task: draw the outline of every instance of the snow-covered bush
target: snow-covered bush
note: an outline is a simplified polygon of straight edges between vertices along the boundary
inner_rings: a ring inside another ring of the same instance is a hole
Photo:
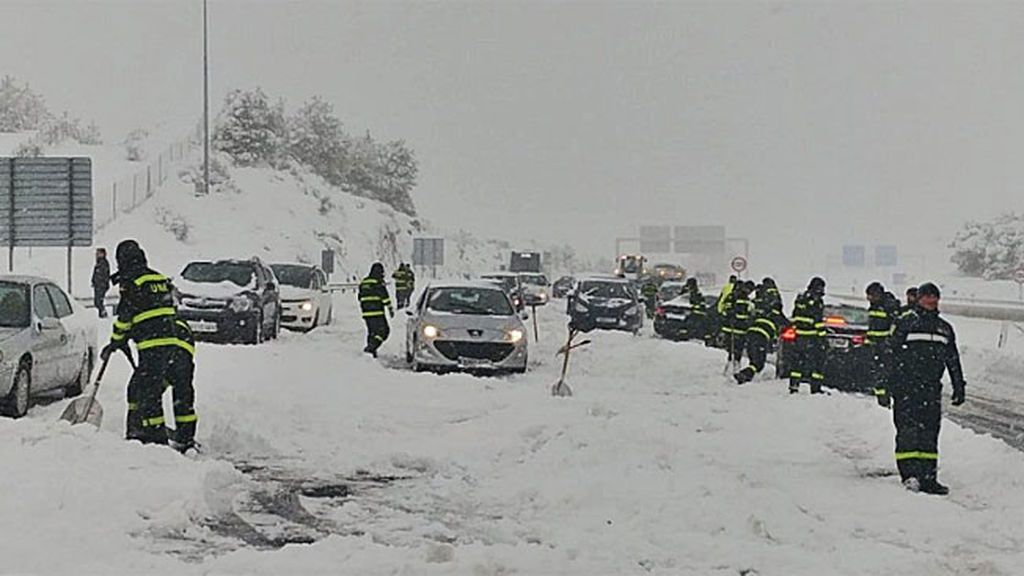
[[[50,116],[42,96],[31,90],[27,84],[21,85],[11,76],[4,76],[0,82],[0,132],[16,132],[40,129]]]
[[[949,246],[954,252],[951,259],[961,273],[991,280],[1012,278],[1014,271],[1024,265],[1024,215],[1009,213],[1004,214],[989,222],[968,222],[957,234]]]
[[[130,132],[125,139],[123,143],[126,153],[126,159],[135,162],[141,161],[145,159],[145,153],[144,144],[149,135],[147,130],[139,128]]]
[[[238,194],[239,190],[232,179],[225,162],[214,154],[210,159],[210,192],[217,193],[223,193],[230,192]],[[179,175],[182,180],[193,185],[196,195],[204,194],[204,174],[203,165],[199,163],[182,170]]]
[[[173,235],[179,242],[188,242],[190,235],[191,227],[184,217],[164,208],[158,208],[156,212],[157,221],[162,227]]]
[[[260,88],[251,91],[234,90],[227,95],[223,111],[217,121],[212,136],[212,144],[216,149],[229,155],[234,163],[244,166],[263,165],[277,166],[280,159],[285,151],[287,142],[287,128],[284,116],[284,105],[282,101],[272,104]]]

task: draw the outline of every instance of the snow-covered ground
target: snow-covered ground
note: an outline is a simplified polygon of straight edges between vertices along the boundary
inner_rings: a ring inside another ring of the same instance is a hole
[[[36,407],[21,421],[0,420],[5,497],[0,504],[0,552],[7,573],[290,574],[887,574],[1017,574],[1023,561],[1024,457],[997,440],[944,423],[940,477],[953,488],[948,498],[909,494],[893,476],[890,414],[867,397],[788,395],[780,381],[764,380],[739,388],[723,377],[720,351],[623,334],[594,333],[592,344],[573,355],[569,381],[577,395],[567,400],[549,396],[560,366],[553,353],[565,334],[560,304],[540,309],[541,341],[532,348],[531,371],[523,376],[492,378],[414,374],[401,368],[402,314],[378,361],[360,354],[363,333],[350,295],[338,295],[336,325],[307,335],[289,334],[262,347],[200,345],[196,380],[204,457],[192,461],[163,448],[122,442],[126,365],[116,358],[98,397],[107,411],[101,431],[55,422],[65,402]],[[969,379],[980,369],[968,362]]]

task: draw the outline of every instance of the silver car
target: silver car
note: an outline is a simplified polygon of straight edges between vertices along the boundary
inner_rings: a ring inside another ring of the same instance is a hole
[[[17,418],[26,414],[32,396],[42,393],[61,392],[68,397],[80,394],[90,378],[96,354],[96,321],[80,306],[72,301],[63,290],[44,278],[24,276],[0,276],[0,413]]]
[[[424,289],[415,305],[407,310],[406,359],[415,371],[429,370],[442,371],[453,370],[526,372],[528,356],[525,326],[504,290],[490,283],[461,282],[429,285]]]

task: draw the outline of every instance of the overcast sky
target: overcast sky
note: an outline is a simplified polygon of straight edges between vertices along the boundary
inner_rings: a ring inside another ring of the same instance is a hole
[[[580,249],[611,255],[615,236],[632,235],[640,224],[726,224],[731,235],[751,237],[754,262],[763,270],[787,260],[819,259],[845,242],[899,242],[904,253],[935,253],[964,219],[1024,209],[1020,155],[1024,133],[1024,3],[768,2],[749,3],[641,2],[375,2],[210,0],[212,90],[217,101],[231,88],[257,86],[294,104],[315,93],[331,101],[350,131],[408,140],[421,160],[421,183],[414,197],[422,213],[433,221],[491,235],[575,243]],[[43,92],[52,107],[97,120],[109,138],[164,118],[198,117],[201,107],[201,4],[199,0],[45,1],[0,0],[0,73],[12,74]]]

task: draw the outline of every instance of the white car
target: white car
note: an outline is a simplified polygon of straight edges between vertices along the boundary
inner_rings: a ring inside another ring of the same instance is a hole
[[[525,327],[508,296],[501,287],[485,282],[462,282],[430,285],[424,289],[415,305],[406,311],[409,316],[406,338],[406,359],[415,371],[430,370],[438,371],[457,370],[524,373],[527,369],[528,353]]]
[[[538,306],[545,305],[550,298],[548,291],[550,283],[545,275],[540,273],[519,273],[519,277],[522,287],[524,301],[527,306]]]
[[[302,264],[271,264],[271,268],[278,280],[280,287],[282,309],[281,326],[294,330],[309,331],[319,326],[332,324],[333,318],[333,302],[332,295],[328,287],[326,274],[318,266]]]
[[[5,275],[0,277],[0,413],[16,418],[26,415],[32,396],[59,391],[68,397],[80,394],[89,381],[96,356],[96,320],[81,307],[70,299],[64,291],[50,281],[39,277]]]

